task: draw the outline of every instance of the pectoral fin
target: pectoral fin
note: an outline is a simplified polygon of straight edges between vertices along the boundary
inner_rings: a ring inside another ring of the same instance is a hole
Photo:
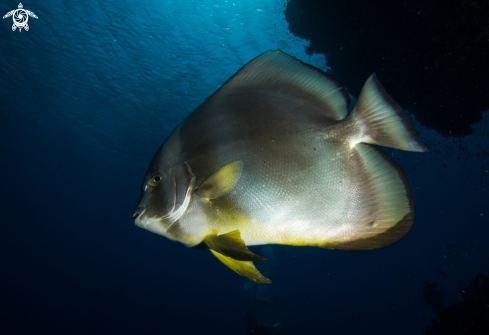
[[[233,259],[239,261],[266,261],[268,260],[255,254],[248,249],[241,237],[239,230],[236,230],[225,234],[212,235],[205,238],[204,241],[208,248]]]
[[[242,169],[242,161],[237,161],[227,165],[223,167],[213,174],[199,185],[195,192],[198,196],[207,201],[218,198],[224,195],[233,189],[240,177]]]
[[[223,255],[218,252],[211,249],[212,254],[218,258],[218,259],[232,270],[242,276],[255,283],[260,284],[269,284],[273,282],[261,274],[251,261],[240,261]]]

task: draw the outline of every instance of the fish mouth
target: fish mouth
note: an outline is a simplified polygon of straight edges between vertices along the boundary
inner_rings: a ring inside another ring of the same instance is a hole
[[[135,225],[150,232],[166,237],[172,239],[168,236],[167,232],[169,227],[170,227],[175,223],[172,223],[168,224],[168,223],[164,221],[162,217],[158,218],[151,218],[139,216],[135,219]]]
[[[165,224],[165,221],[168,221],[168,215],[163,216],[159,217],[149,217],[145,214],[145,210],[144,206],[140,206],[142,207],[138,207],[133,215],[135,225],[141,228],[151,231],[158,230],[159,234],[163,232],[162,230],[166,231],[169,227],[167,229],[168,224]],[[172,220],[169,224],[170,226],[174,224]]]
[[[150,223],[148,219],[143,217],[143,215],[146,210],[145,206],[138,206],[135,211],[133,215],[134,221],[136,226],[143,228],[146,228],[149,223]]]
[[[148,218],[140,215],[135,218],[134,222],[137,227],[141,228],[160,235],[165,236],[167,231],[179,221],[177,220],[173,220],[169,221],[167,216],[158,218]]]
[[[146,206],[138,206],[135,210],[133,214],[133,218],[136,219],[142,215],[146,210]]]
[[[146,228],[150,222],[148,221],[150,220],[142,220],[140,215],[136,216],[134,221],[135,225],[141,228],[147,229]]]
[[[169,224],[165,224],[165,220],[168,216],[153,217],[149,217],[145,212],[147,207],[143,206],[138,206],[133,215],[135,225],[146,230],[160,234],[160,235],[166,233],[167,227],[165,227]],[[171,221],[170,226],[174,223]]]
[[[153,223],[160,222],[162,218],[150,218],[146,215],[144,215],[144,209],[141,213],[135,212],[133,215],[135,225],[139,227],[147,230],[151,230],[150,227]]]

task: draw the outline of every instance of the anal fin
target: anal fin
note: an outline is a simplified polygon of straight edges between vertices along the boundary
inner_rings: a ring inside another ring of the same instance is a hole
[[[366,172],[364,182],[370,191],[362,204],[369,207],[369,214],[366,221],[350,232],[350,236],[348,240],[332,243],[328,247],[344,250],[368,250],[380,248],[391,244],[401,239],[410,231],[415,219],[415,209],[411,189],[407,180],[401,169],[384,153],[379,149],[368,144],[361,143],[354,146],[359,158],[359,163],[364,166]]]
[[[252,261],[241,261],[228,257],[217,252],[211,249],[212,254],[215,256],[223,263],[232,270],[240,275],[257,284],[271,284],[272,282],[271,280],[263,276],[254,265]]]

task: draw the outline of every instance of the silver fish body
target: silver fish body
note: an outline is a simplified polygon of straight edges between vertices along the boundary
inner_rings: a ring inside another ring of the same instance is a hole
[[[265,244],[280,244],[362,250],[378,248],[391,244],[406,235],[414,221],[414,205],[409,185],[401,169],[388,157],[372,144],[419,152],[427,150],[416,134],[407,116],[382,87],[374,74],[368,79],[353,111],[348,115],[350,99],[345,89],[335,80],[323,72],[279,51],[268,51],[249,62],[184,120],[163,144],[154,156],[144,180],[141,198],[134,215],[137,225],[190,247],[206,248],[233,270],[253,281],[261,282],[247,272],[253,261],[264,260],[246,250],[246,246]],[[239,271],[232,266],[247,268]]]

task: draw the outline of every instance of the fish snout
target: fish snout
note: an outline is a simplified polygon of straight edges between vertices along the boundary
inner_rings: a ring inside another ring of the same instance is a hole
[[[134,219],[136,219],[141,215],[143,214],[146,209],[146,207],[144,206],[138,206],[135,210],[133,216]]]

